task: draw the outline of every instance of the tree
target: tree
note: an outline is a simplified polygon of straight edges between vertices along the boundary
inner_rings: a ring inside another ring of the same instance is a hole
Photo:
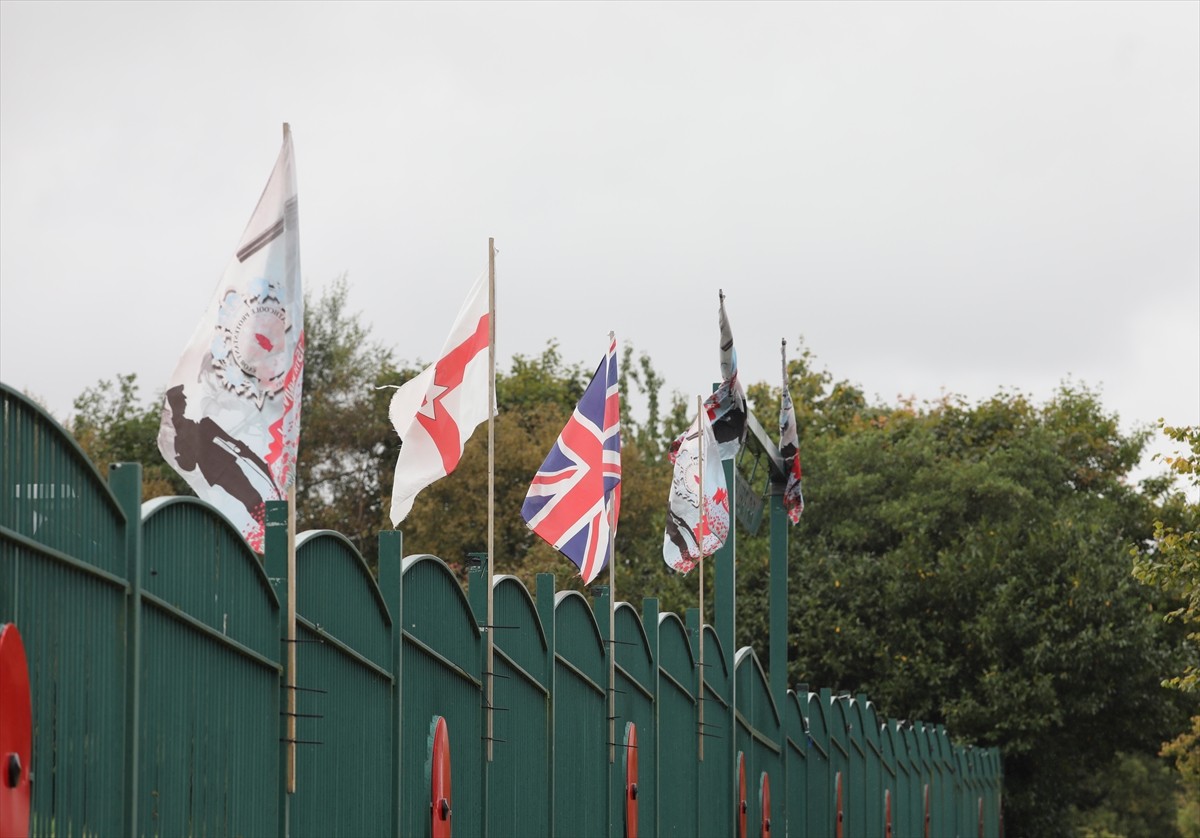
[[[387,516],[399,441],[387,415],[393,389],[377,389],[379,385],[399,385],[417,373],[416,369],[396,367],[392,350],[373,337],[361,314],[349,309],[349,286],[344,274],[324,289],[318,300],[306,299],[306,358],[301,410],[301,430],[297,466],[297,530],[331,528],[347,536],[373,567],[377,562],[378,531],[391,526]]]
[[[118,462],[140,462],[143,467],[143,498],[148,499],[164,495],[192,495],[190,487],[163,459],[157,448],[162,394],[148,404],[139,404],[139,387],[135,374],[118,374],[114,380],[101,380],[94,386],[86,389],[73,401],[74,411],[67,427],[81,447],[102,474],[106,474],[109,466]]]
[[[1175,700],[1160,685],[1161,673],[1179,659],[1179,640],[1158,619],[1165,602],[1129,577],[1127,548],[1152,533],[1154,500],[1124,482],[1146,442],[1144,433],[1124,435],[1090,390],[1066,385],[1043,406],[1018,393],[1003,392],[974,406],[955,396],[930,404],[870,405],[856,388],[813,370],[807,352],[789,365],[805,472],[807,510],[790,535],[790,681],[865,691],[885,715],[944,724],[961,740],[1003,748],[1007,827],[1012,835],[1058,835],[1074,806],[1085,809],[1094,802],[1087,791],[1097,771],[1119,769],[1117,752],[1154,755],[1161,740],[1181,728],[1192,702]],[[764,537],[739,540],[739,643],[765,637],[767,575]],[[761,385],[750,389],[759,416],[771,416],[779,398]]]
[[[1145,584],[1159,588],[1179,598],[1180,605],[1164,615],[1164,619],[1187,627],[1191,653],[1181,672],[1166,679],[1165,685],[1189,692],[1200,690],[1200,504],[1189,503],[1185,495],[1177,492],[1171,495],[1163,506],[1164,515],[1155,520],[1152,540],[1148,548],[1134,548],[1134,576]],[[1167,437],[1190,448],[1190,454],[1177,454],[1163,458],[1173,474],[1195,488],[1200,488],[1200,427],[1171,427],[1160,420],[1159,427]]]

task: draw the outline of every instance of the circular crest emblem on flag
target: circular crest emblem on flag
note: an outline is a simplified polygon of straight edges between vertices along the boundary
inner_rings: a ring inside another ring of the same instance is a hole
[[[260,277],[251,283],[247,294],[233,288],[227,292],[221,302],[211,349],[213,367],[223,386],[236,395],[253,401],[259,409],[285,386],[286,376],[293,360],[289,335],[291,325],[280,299],[278,285]]]

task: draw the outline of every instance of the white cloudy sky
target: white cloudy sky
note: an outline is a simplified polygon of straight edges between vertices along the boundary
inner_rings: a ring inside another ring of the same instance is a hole
[[[303,275],[313,291],[347,271],[352,300],[402,360],[433,359],[494,235],[498,245],[498,355],[535,354],[557,337],[567,361],[596,362],[610,329],[651,356],[672,389],[694,396],[717,378],[717,290],[724,287],[745,381],[777,380],[779,338],[803,338],[825,368],[883,398],[961,393],[974,400],[1011,387],[1044,399],[1065,378],[1095,386],[1128,427],[1151,422],[1200,423],[1200,3],[361,3],[5,3],[0,6],[0,381],[37,395],[60,417],[83,388],[121,372],[136,372],[147,396],[163,386],[238,240],[277,153],[284,120],[294,129],[300,191]]]

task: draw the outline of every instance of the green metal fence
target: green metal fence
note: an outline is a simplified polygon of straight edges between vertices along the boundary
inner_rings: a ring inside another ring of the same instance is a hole
[[[802,836],[1000,836],[1002,765],[998,751],[954,744],[942,726],[880,718],[866,695],[839,695],[768,680],[755,650],[723,648],[735,618],[728,610],[732,552],[718,569],[717,626],[701,626],[699,613],[659,614],[657,600],[616,604],[610,636],[608,588],[597,588],[593,599],[555,589],[553,575],[540,575],[535,597],[514,576],[495,577],[489,625],[485,574],[473,573],[468,598],[445,563],[434,556],[404,556],[399,532],[381,533],[378,585],[354,547],[336,532],[304,532],[296,542],[297,639],[294,687],[288,673],[286,505],[268,504],[265,556],[254,554],[218,510],[196,499],[172,498],[140,504],[140,465],[116,465],[105,480],[50,417],[22,396],[0,385],[3,455],[0,477],[0,621],[19,625],[29,661],[34,723],[31,833],[36,836],[431,835],[438,820],[459,835],[682,836],[762,834]],[[487,633],[495,639],[493,729],[487,737]],[[433,732],[440,718],[448,734],[448,766],[435,759]],[[444,808],[430,799],[438,770],[453,778]],[[629,789],[630,730],[636,729],[637,794]]]

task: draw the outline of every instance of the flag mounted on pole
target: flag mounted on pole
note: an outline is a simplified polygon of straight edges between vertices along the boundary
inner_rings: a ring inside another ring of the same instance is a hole
[[[779,420],[780,438],[779,448],[787,478],[783,498],[784,506],[790,521],[794,524],[799,521],[804,507],[801,482],[802,475],[800,458],[798,450],[798,435],[793,404],[790,396],[786,357],[786,340],[782,340],[781,351],[783,372],[780,416]]]
[[[609,347],[573,413],[533,480],[522,508],[522,516],[532,530],[577,565],[585,584],[589,584],[611,560],[610,550],[619,515],[621,470],[618,376],[615,339],[610,339]]]
[[[669,496],[669,506],[663,548],[664,562],[678,572],[687,573],[705,556],[711,555],[724,544],[730,529],[730,515],[727,485],[716,438],[706,409],[701,408],[691,426],[679,439],[669,455],[674,467]],[[703,488],[703,511],[701,507],[701,481]]]
[[[390,513],[393,526],[398,526],[410,512],[418,492],[452,472],[459,463],[466,442],[479,424],[486,420],[492,407],[489,403],[489,380],[491,373],[489,357],[491,308],[488,271],[484,271],[475,282],[458,314],[438,360],[397,390],[390,403],[389,416],[402,442],[396,465]]]
[[[266,186],[209,305],[178,362],[166,390],[157,445],[168,464],[178,471],[200,498],[213,504],[232,521],[255,551],[263,551],[264,501],[284,498],[293,479],[298,445],[304,358],[304,311],[299,262],[297,186],[291,133],[285,125],[284,142]]]
[[[719,291],[720,361],[722,380],[718,388],[704,401],[704,408],[708,415],[718,447],[718,459],[723,460],[734,458],[748,434],[746,398],[738,377],[737,357],[731,330],[724,303],[724,293]],[[670,456],[673,463],[675,450],[681,445],[684,438],[682,434],[670,446]]]

